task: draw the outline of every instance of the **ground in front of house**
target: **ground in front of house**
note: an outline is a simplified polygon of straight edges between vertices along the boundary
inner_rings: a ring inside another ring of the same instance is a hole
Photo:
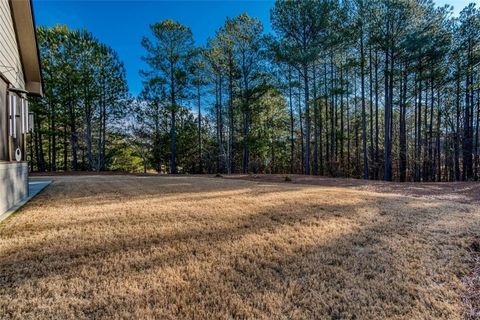
[[[360,318],[459,319],[473,312],[471,285],[475,259],[472,245],[480,231],[480,207],[478,202],[462,197],[403,192],[399,189],[343,184],[282,182],[282,178],[270,179],[237,177],[223,178],[176,176],[56,176],[50,186],[18,212],[0,224],[0,319],[49,318],[63,319],[104,318],[179,319],[192,318],[199,319]]]

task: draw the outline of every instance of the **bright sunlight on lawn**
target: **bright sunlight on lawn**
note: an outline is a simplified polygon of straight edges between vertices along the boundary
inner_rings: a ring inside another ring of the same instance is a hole
[[[435,318],[452,319],[461,318],[464,311],[462,276],[468,272],[468,247],[480,226],[480,211],[477,205],[342,188],[284,183],[193,177],[105,176],[58,177],[44,192],[16,214],[0,225],[0,313],[6,318],[55,318],[59,319],[106,318],[181,319],[250,318],[261,319],[284,318],[302,319],[309,318]]]

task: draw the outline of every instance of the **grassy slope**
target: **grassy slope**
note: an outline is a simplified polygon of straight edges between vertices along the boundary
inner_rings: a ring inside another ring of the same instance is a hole
[[[467,262],[469,244],[480,228],[480,209],[475,205],[342,188],[190,177],[79,176],[75,177],[57,177],[52,185],[17,214],[0,225],[0,318],[94,318],[109,317],[132,318],[298,318],[437,318],[452,319],[461,318],[464,308],[460,299],[464,289],[460,277],[469,270]]]

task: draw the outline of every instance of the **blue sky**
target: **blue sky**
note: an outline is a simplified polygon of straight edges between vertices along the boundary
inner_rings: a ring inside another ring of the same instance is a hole
[[[260,19],[264,23],[266,32],[270,32],[269,19],[269,11],[274,1],[116,1],[91,1],[66,0],[62,1],[44,0],[33,0],[36,24],[51,26],[57,24],[65,24],[72,28],[85,28],[92,32],[96,38],[110,46],[117,51],[127,70],[127,81],[132,94],[138,94],[141,90],[141,78],[139,74],[139,70],[146,67],[140,57],[145,53],[140,44],[142,36],[150,35],[149,24],[170,18],[190,27],[197,44],[204,44],[209,37],[213,36],[216,30],[223,25],[226,17],[233,17],[245,12]]]
[[[141,38],[146,35],[150,35],[149,25],[155,22],[170,18],[191,27],[197,44],[204,44],[208,37],[213,36],[216,30],[223,25],[226,17],[233,17],[245,12],[260,19],[264,23],[265,31],[270,33],[269,12],[274,2],[273,0],[254,1],[198,1],[163,1],[121,0],[99,1],[91,0],[87,1],[73,0],[33,0],[36,21],[37,25],[50,26],[57,24],[65,24],[71,28],[85,28],[92,32],[94,36],[117,51],[127,70],[127,80],[132,94],[138,94],[141,89],[141,78],[139,74],[139,70],[146,67],[140,57],[145,53],[140,44]],[[454,6],[457,12],[471,1],[465,0],[436,0],[437,4],[442,5],[448,3]]]

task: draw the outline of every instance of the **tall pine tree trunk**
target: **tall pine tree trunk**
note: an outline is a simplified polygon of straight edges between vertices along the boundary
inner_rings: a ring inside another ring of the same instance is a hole
[[[294,112],[293,107],[292,86],[292,77],[291,68],[289,65],[288,70],[288,81],[289,97],[290,119],[290,174],[294,174],[294,157],[295,159],[294,150]]]
[[[317,90],[316,77],[316,73],[315,62],[313,65],[313,79],[312,77],[313,85],[313,97],[314,119],[314,156],[313,173],[314,175],[318,175],[318,150],[319,146],[318,135],[318,127],[319,115],[317,99]]]
[[[172,62],[170,65],[170,87],[171,93],[170,91],[171,114],[171,129],[170,131],[171,145],[170,174],[177,174],[176,151],[176,101],[174,73],[174,67]]]
[[[362,115],[362,136],[363,158],[363,178],[368,180],[369,176],[367,142],[366,116],[365,90],[365,61],[363,31],[362,32],[360,42],[360,46],[361,58],[360,56],[361,64],[361,93]]]
[[[305,108],[305,133],[306,137],[305,140],[305,174],[310,176],[310,161],[311,157],[310,146],[311,137],[310,128],[311,125],[310,120],[310,109],[309,104],[310,106],[309,95],[309,84],[308,65],[304,62],[303,69],[304,86]]]
[[[56,127],[56,119],[55,112],[56,114],[55,102],[50,100],[50,108],[51,112],[50,116],[51,124],[50,132],[51,138],[51,144],[50,148],[51,148],[50,169],[52,171],[56,171],[56,161],[57,163],[56,154],[57,150],[56,141],[56,134],[57,136]]]
[[[374,161],[375,157],[374,144],[374,139],[373,116],[373,77],[372,54],[372,48],[370,44],[369,49],[369,102],[370,110],[369,114],[370,142],[370,171],[371,173],[370,178],[375,179],[375,165]]]
[[[391,151],[391,126],[392,110],[390,102],[391,101],[390,92],[390,86],[392,86],[390,74],[394,70],[390,69],[392,57],[389,56],[390,54],[389,50],[387,50],[385,56],[385,113],[384,128],[385,126],[384,135],[384,181],[392,181]]]
[[[201,128],[202,123],[201,122],[202,115],[201,108],[201,98],[200,85],[201,87],[200,80],[197,84],[197,98],[198,118],[198,127],[197,131],[198,139],[198,149],[199,173],[202,174],[203,172],[203,150]]]
[[[229,138],[229,154],[228,173],[235,173],[235,163],[234,158],[235,152],[234,148],[235,144],[235,135],[234,116],[233,93],[233,59],[230,55],[229,60],[229,80],[228,78],[229,84],[229,133],[230,131]]]
[[[460,121],[461,117],[460,100],[460,71],[459,66],[457,66],[456,89],[456,122],[455,131],[454,154],[454,167],[455,181],[459,181],[461,179],[460,164],[460,150],[461,134]]]
[[[301,85],[300,87],[301,79],[300,73],[299,71],[299,75],[298,100],[298,104],[299,120],[301,147],[301,159],[300,170],[302,174],[305,173],[305,165],[304,167],[305,159],[305,154],[304,133],[303,118],[302,114],[301,95]]]
[[[380,176],[380,166],[379,162],[380,162],[379,139],[380,132],[379,127],[379,93],[378,70],[378,65],[379,67],[378,58],[378,49],[375,52],[375,175],[375,179],[380,179],[379,174]]]
[[[400,112],[399,141],[399,177],[401,182],[406,182],[407,160],[407,154],[406,131],[406,100],[408,77],[408,68],[406,64],[403,71],[403,79],[401,82]]]

